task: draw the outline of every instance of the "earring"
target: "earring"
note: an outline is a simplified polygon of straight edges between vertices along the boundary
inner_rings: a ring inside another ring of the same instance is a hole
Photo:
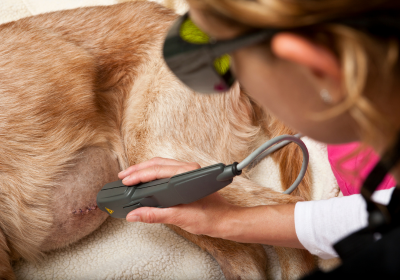
[[[324,103],[328,104],[332,104],[332,98],[328,91],[329,90],[324,89],[323,88],[320,92],[321,99],[325,102]]]

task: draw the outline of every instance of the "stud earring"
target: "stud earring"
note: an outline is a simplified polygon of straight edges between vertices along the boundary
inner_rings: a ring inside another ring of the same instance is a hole
[[[320,92],[321,99],[325,102],[324,103],[328,104],[332,104],[332,98],[328,91],[329,90],[324,89],[323,88]]]

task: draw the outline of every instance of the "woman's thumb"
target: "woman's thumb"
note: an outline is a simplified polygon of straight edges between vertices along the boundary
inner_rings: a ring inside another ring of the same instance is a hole
[[[169,218],[170,214],[169,208],[162,209],[153,207],[142,207],[140,208],[130,212],[125,219],[129,222],[134,222],[153,223],[168,223]]]

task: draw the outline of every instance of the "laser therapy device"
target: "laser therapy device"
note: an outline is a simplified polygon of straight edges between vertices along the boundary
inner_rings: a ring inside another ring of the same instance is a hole
[[[282,135],[268,141],[257,149],[241,162],[228,165],[220,163],[176,175],[170,178],[156,180],[131,186],[124,185],[121,180],[106,184],[97,195],[97,204],[100,209],[108,213],[111,217],[120,218],[125,218],[129,212],[140,207],[153,207],[166,208],[181,204],[188,204],[198,200],[218,191],[223,188],[232,183],[234,177],[241,174],[243,169],[247,167],[251,168],[263,158],[281,148],[292,142],[296,143],[302,150],[303,156],[302,166],[299,174],[294,182],[284,193],[289,194],[297,188],[304,176],[308,165],[309,158],[308,151],[304,143],[298,138],[302,135],[298,134],[294,136],[288,135]]]

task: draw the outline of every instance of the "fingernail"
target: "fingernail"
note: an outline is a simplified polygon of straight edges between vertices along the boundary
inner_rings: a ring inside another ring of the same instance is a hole
[[[130,175],[126,177],[121,181],[124,183],[125,184],[130,177]]]
[[[126,173],[126,170],[123,170],[119,172],[118,175],[122,175]]]
[[[140,216],[135,215],[131,215],[127,217],[127,221],[130,222],[139,222],[141,221]]]

